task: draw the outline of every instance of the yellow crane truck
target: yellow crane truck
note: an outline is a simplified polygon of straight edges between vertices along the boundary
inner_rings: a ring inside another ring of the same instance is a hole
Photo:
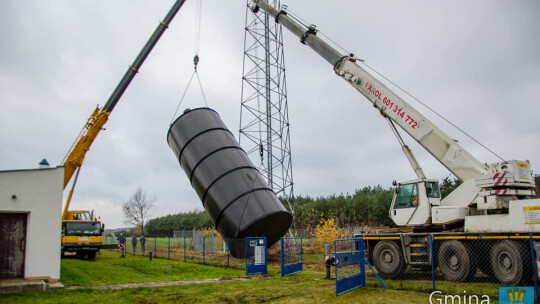
[[[149,54],[164,32],[178,11],[186,0],[177,0],[164,19],[158,26],[125,74],[111,95],[103,108],[97,107],[92,114],[85,125],[64,159],[61,165],[65,167],[64,178],[64,190],[75,173],[75,178],[63,211],[62,220],[62,256],[67,252],[74,252],[80,257],[85,257],[92,260],[100,249],[116,248],[116,244],[103,244],[103,236],[104,226],[99,219],[95,217],[93,213],[85,210],[75,211],[70,211],[69,208],[73,193],[84,157],[95,139],[107,121],[110,114]]]

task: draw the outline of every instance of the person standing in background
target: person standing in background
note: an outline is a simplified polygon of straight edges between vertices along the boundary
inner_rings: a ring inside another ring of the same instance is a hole
[[[122,233],[119,234],[121,235],[117,237],[117,241],[119,244],[119,249],[120,249],[122,254],[121,257],[121,258],[125,258],[125,253],[126,249],[125,244],[126,246],[126,240]]]
[[[145,246],[146,240],[143,234],[139,240],[141,244],[142,249],[142,253],[144,256],[145,250]]]
[[[133,254],[135,254],[136,253],[137,239],[135,235],[134,234],[131,241],[132,241],[133,250]]]

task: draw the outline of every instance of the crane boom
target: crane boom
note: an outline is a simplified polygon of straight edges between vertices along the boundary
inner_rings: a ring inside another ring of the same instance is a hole
[[[102,244],[104,225],[94,216],[93,212],[83,210],[73,211],[68,210],[80,170],[86,154],[99,133],[107,121],[110,114],[148,56],[176,14],[186,0],[177,0],[169,11],[165,18],[158,26],[114,90],[103,108],[97,107],[93,112],[81,131],[62,162],[64,168],[64,190],[76,171],[77,172],[62,214],[62,256],[67,252],[76,252],[78,256],[93,259],[100,249],[110,249],[117,245],[107,244]]]
[[[65,166],[64,181],[64,188],[66,187],[75,172],[82,164],[86,154],[95,139],[107,121],[110,114],[136,74],[141,66],[171,22],[176,14],[185,2],[185,0],[177,0],[164,19],[155,30],[150,38],[142,49],[117,86],[102,109],[96,108],[92,114],[72,147],[68,153],[62,165]]]
[[[380,111],[382,115],[389,118],[398,125],[413,138],[451,172],[462,181],[472,180],[481,175],[488,173],[488,167],[484,165],[420,113],[381,82],[361,67],[355,63],[356,59],[351,56],[342,54],[316,36],[317,30],[313,27],[306,28],[288,16],[285,11],[279,11],[263,0],[255,0],[257,10],[257,6],[272,16],[281,24],[301,39],[302,43],[310,47],[333,66],[336,74],[345,80],[369,100]]]

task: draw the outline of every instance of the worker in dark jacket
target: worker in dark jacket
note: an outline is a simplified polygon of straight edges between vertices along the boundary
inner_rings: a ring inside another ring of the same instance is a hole
[[[146,240],[143,234],[139,240],[141,244],[142,249],[142,253],[144,256],[145,250],[145,246]]]
[[[121,258],[125,258],[125,254],[126,246],[125,248],[126,242],[126,240],[122,232],[118,238],[117,236],[117,241],[119,244],[119,246],[118,246],[122,253]]]
[[[325,257],[326,273],[326,279],[331,279],[331,266],[335,266],[336,262],[336,260],[334,256],[332,255],[330,255]]]
[[[136,253],[137,239],[135,235],[134,234],[131,241],[132,241],[133,250],[133,254],[135,254]]]

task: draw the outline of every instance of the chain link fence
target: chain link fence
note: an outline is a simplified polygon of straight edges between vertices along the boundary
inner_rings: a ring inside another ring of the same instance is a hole
[[[303,271],[303,262],[302,237],[284,237],[280,239],[281,263],[281,275],[282,277]]]
[[[483,294],[488,292],[491,298],[498,297],[498,286],[535,286],[535,269],[537,265],[537,261],[534,242],[531,236],[491,236],[473,236],[462,239],[458,239],[442,236],[432,236],[434,272],[432,273],[435,290],[441,290],[448,294],[462,293],[469,288],[468,293]]]
[[[131,237],[127,238],[126,250],[128,254],[148,256],[152,252],[153,257],[176,260],[193,263],[196,263],[243,270],[246,266],[245,251],[246,242],[244,238],[237,238],[223,239],[217,232],[210,230],[186,230],[182,231],[174,231],[173,237],[156,237],[150,236],[146,237],[146,247],[144,253],[142,249],[139,238],[136,246],[132,246]],[[116,237],[109,235],[104,237],[104,244],[117,244]],[[279,260],[279,250],[272,255],[272,260]]]
[[[441,295],[488,296],[492,302],[499,299],[499,287],[535,287],[537,292],[540,245],[540,235],[451,234],[435,233],[396,233],[384,235],[371,234],[368,230],[367,234],[358,235],[364,242],[365,257],[389,289],[423,292],[429,294],[437,290]],[[211,231],[175,231],[172,237],[146,237],[146,256],[150,250],[156,257],[245,270],[246,261],[241,249],[245,250],[245,239],[222,239],[219,234]],[[315,240],[313,229],[296,229],[285,235],[302,236],[302,249],[304,253],[304,261],[311,269],[320,270],[323,278],[325,269],[324,248]],[[268,265],[281,265],[281,248],[279,242],[268,249]],[[366,264],[366,286],[381,288],[381,283]],[[127,237],[127,252],[132,254],[131,238]],[[117,241],[108,235],[103,242],[110,244]],[[135,254],[143,254],[139,243],[135,250]]]
[[[505,235],[485,234],[481,235],[429,233],[421,234],[412,234],[390,235],[377,237],[367,236],[363,239],[366,245],[366,257],[389,289],[412,290],[431,293],[436,292],[440,295],[452,295],[468,299],[470,295],[473,300],[489,297],[491,301],[499,299],[499,287],[533,287],[537,290],[538,255],[540,248],[540,236],[524,235]],[[368,274],[368,285],[378,285],[375,276]]]

